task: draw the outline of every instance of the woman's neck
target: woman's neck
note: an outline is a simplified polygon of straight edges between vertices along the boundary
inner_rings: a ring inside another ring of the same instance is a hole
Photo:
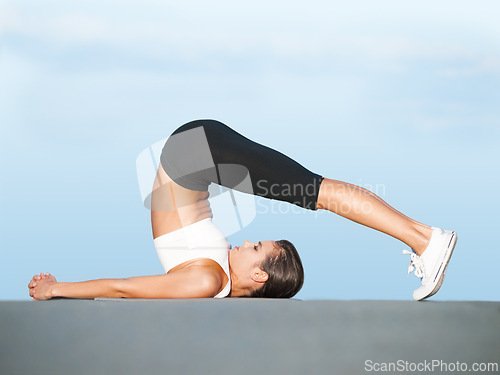
[[[248,295],[250,293],[249,288],[242,284],[239,278],[232,272],[231,268],[229,268],[230,275],[231,281],[231,288],[230,297],[239,297]]]

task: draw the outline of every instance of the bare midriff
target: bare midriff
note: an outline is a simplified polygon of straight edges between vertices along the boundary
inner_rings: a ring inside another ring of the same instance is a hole
[[[208,199],[209,195],[208,191],[195,191],[187,189],[177,184],[168,176],[160,164],[153,187],[151,206],[151,216],[153,239],[204,219],[213,217],[211,207]]]

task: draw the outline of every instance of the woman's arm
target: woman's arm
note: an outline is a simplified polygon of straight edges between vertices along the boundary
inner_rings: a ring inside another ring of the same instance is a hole
[[[31,297],[35,299],[50,299],[56,297],[77,298],[90,299],[99,297],[120,298],[148,298],[152,299],[165,298],[203,298],[215,296],[221,287],[222,278],[216,268],[194,265],[165,274],[150,276],[134,277],[123,279],[101,279],[78,282],[57,282],[54,276],[50,275],[42,277],[36,275],[29,285]]]

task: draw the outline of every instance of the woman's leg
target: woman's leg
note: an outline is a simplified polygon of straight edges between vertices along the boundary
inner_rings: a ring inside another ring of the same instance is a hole
[[[411,255],[408,272],[415,270],[415,275],[421,279],[421,286],[414,290],[413,295],[414,300],[423,300],[435,294],[440,288],[443,282],[446,270],[457,240],[456,232],[426,226],[407,217],[390,206],[379,197],[368,190],[354,185],[335,180],[323,179],[318,196],[317,208],[326,209],[359,223],[390,235],[406,243],[415,253],[403,251]]]
[[[404,242],[420,255],[426,248],[432,232],[431,228],[405,216],[391,207],[380,198],[366,189],[347,183],[324,178],[312,172],[287,156],[275,150],[250,140],[222,123],[212,120],[198,120],[186,124],[177,129],[172,135],[182,133],[185,139],[182,143],[179,138],[173,137],[166,144],[161,157],[162,165],[175,182],[187,189],[205,191],[212,182],[241,191],[268,198],[288,202],[310,210],[326,209],[356,222],[388,234]],[[251,185],[240,184],[246,175],[250,175]],[[200,163],[200,160],[212,159],[210,163]]]
[[[375,194],[368,190],[361,187],[340,181],[325,178],[321,184],[317,204],[317,209],[325,209],[358,223],[380,231],[400,240],[409,246],[420,256],[427,247],[431,237],[432,231],[431,227],[427,226],[409,218],[393,208]]]

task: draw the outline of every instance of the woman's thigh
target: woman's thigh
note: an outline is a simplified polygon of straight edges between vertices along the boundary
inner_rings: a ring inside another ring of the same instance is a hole
[[[161,155],[161,163],[166,172],[178,184],[190,190],[201,191],[207,190],[210,183],[214,183],[247,193],[267,198],[288,202],[308,209],[315,210],[321,182],[323,178],[307,169],[297,162],[282,153],[246,138],[226,125],[214,120],[198,120],[186,124],[178,128],[167,141]]]

